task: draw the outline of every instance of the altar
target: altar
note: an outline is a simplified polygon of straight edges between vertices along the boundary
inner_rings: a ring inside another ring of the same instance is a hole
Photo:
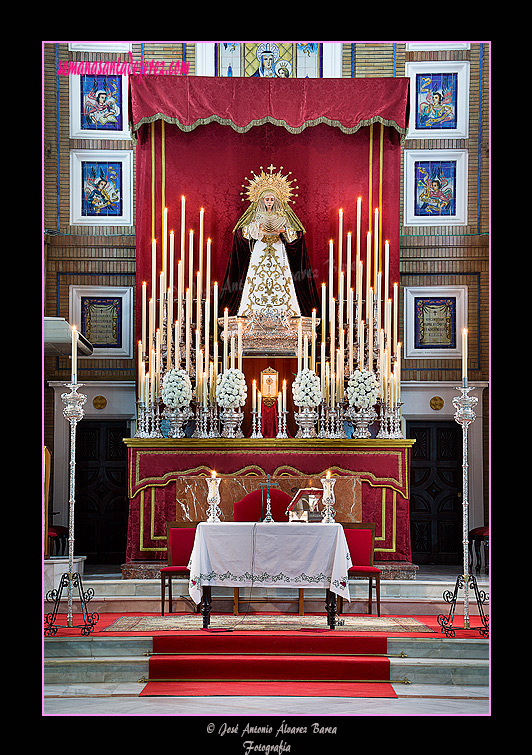
[[[126,562],[166,561],[166,521],[206,521],[208,482],[213,470],[222,479],[219,487],[221,521],[233,521],[233,504],[266,482],[267,477],[292,497],[300,488],[321,487],[320,479],[329,471],[335,478],[335,521],[340,522],[375,522],[375,560],[380,561],[409,562],[411,557],[409,523],[410,456],[413,440],[359,440],[237,439],[229,441],[222,439],[144,439],[132,438],[123,440],[128,448],[129,472],[128,478],[129,516]]]

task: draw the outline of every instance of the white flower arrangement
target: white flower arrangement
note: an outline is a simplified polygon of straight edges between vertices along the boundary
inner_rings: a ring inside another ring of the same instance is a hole
[[[307,369],[302,369],[297,375],[295,380],[292,385],[292,389],[294,402],[299,407],[315,407],[319,405],[321,401],[321,391],[320,380],[314,371]]]
[[[219,406],[223,408],[237,408],[245,405],[247,393],[247,387],[244,374],[239,370],[235,368],[229,368],[217,376],[216,395],[216,400]]]
[[[163,402],[167,407],[172,409],[185,407],[189,405],[192,398],[192,385],[188,374],[183,370],[170,369],[164,376],[163,380],[162,395]]]
[[[379,392],[379,385],[373,373],[367,370],[356,370],[350,377],[347,388],[347,396],[350,405],[362,408],[373,407],[377,400]]]

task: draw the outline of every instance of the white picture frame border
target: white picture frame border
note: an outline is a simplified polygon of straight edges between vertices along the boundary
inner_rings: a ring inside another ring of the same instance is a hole
[[[403,220],[404,226],[450,226],[467,225],[468,191],[468,154],[467,150],[458,149],[454,150],[414,150],[404,150],[404,197]],[[440,161],[456,161],[456,212],[454,216],[433,216],[421,217],[415,215],[415,163],[423,160],[435,162]]]
[[[415,98],[416,86],[416,77],[423,73],[456,73],[458,78],[458,93],[457,108],[458,112],[456,129],[417,129],[415,125],[416,121],[415,101],[410,109],[409,129],[407,139],[469,138],[469,100],[470,78],[470,61],[445,61],[437,62],[431,61],[429,62],[405,62],[405,77],[410,78],[410,90],[412,98]]]
[[[130,227],[133,223],[133,152],[129,150],[70,150],[70,225],[97,226],[119,226]],[[82,215],[82,178],[81,163],[88,160],[98,162],[121,162],[123,167],[122,175],[123,181],[122,189],[123,195],[122,215],[116,216],[87,217]]]
[[[462,340],[460,336],[463,328],[467,328],[468,298],[468,289],[467,285],[441,286],[408,286],[404,288],[403,296],[404,306],[404,334],[405,344],[404,359],[458,359],[462,357]],[[415,299],[421,297],[447,298],[456,297],[456,347],[452,349],[423,349],[415,347]]]
[[[69,111],[70,137],[80,139],[131,140],[131,135],[129,125],[129,89],[128,76],[121,76],[122,82],[122,98],[120,105],[123,116],[123,129],[114,131],[98,129],[82,129],[81,124],[80,111],[81,105],[80,82],[80,75],[76,74],[69,75]]]
[[[118,297],[122,299],[122,348],[105,348],[93,347],[93,352],[89,359],[99,358],[112,359],[133,359],[133,298],[134,290],[133,286],[127,286],[69,285],[69,323],[77,327],[78,331],[81,332],[81,301],[83,297],[104,298]]]

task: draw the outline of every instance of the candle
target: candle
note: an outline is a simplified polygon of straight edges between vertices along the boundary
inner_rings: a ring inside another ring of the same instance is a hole
[[[197,271],[196,276],[196,290],[197,294],[196,299],[196,326],[200,331],[201,327],[201,286],[200,273],[201,272]]]
[[[393,287],[393,342],[395,346],[398,342],[398,286],[397,282],[394,282]],[[397,353],[396,346],[393,347],[396,349],[395,353]]]
[[[151,270],[151,297],[154,301],[156,298],[156,241],[154,238],[152,241],[152,258],[151,263],[152,261]]]
[[[303,358],[303,366],[306,371],[308,368],[308,336],[306,333],[304,336]]]
[[[322,400],[326,398],[325,373],[325,343],[323,340],[321,343],[320,367],[321,389]]]
[[[380,331],[381,327],[381,309],[382,287],[382,274],[380,269],[377,274],[376,300],[375,304],[376,306],[376,311],[377,331]]]
[[[164,273],[161,271],[159,275],[159,328],[163,328],[164,312],[164,302],[165,296]]]
[[[167,339],[166,348],[167,352],[166,359],[166,368],[170,370],[171,364],[172,338],[172,320],[167,314]],[[171,297],[171,290],[172,289],[168,288],[167,293],[167,301],[169,301]],[[168,310],[169,308],[169,303],[168,304]]]
[[[339,213],[338,250],[338,288],[340,285],[340,277],[342,270],[342,266],[343,262],[342,258],[343,250],[343,210],[340,208]]]
[[[321,325],[322,343],[326,341],[326,300],[327,296],[326,289],[326,284],[322,283],[321,313]]]
[[[385,278],[384,279],[384,292],[385,302],[389,297],[389,241],[385,241],[385,267],[384,274]]]
[[[185,368],[188,375],[190,372],[190,341],[191,335],[190,331],[191,323],[191,311],[192,307],[191,300],[191,291],[188,287],[186,291],[185,316],[185,362],[186,366]]]
[[[167,287],[167,226],[167,221],[168,209],[164,207],[163,213],[162,250],[162,271],[164,278],[164,291]]]
[[[180,352],[179,343],[180,339],[179,336],[178,323],[177,320],[174,324],[174,365],[175,369],[180,369]]]
[[[335,333],[336,315],[335,300],[333,297],[331,301],[330,324],[330,353],[333,354],[335,349]]]
[[[237,333],[238,341],[238,369],[242,372],[242,323],[238,321],[238,329]]]
[[[173,320],[173,310],[174,288],[174,244],[175,238],[173,229],[170,233],[169,262],[168,273],[168,287],[170,290],[169,305],[170,319],[169,317],[171,323]]]
[[[365,323],[362,319],[358,333],[359,341],[359,368],[360,370],[364,369],[365,360],[364,357],[364,348],[365,350],[364,335]]]
[[[231,337],[231,353],[230,357],[231,361],[231,369],[235,369],[235,339],[233,334]]]
[[[283,411],[286,411],[287,409],[286,393],[287,389],[287,382],[285,378],[283,381],[282,389],[282,393],[283,397],[282,400],[282,407]]]
[[[397,402],[401,401],[400,400],[401,390],[401,343],[399,342],[397,343],[396,352],[397,354],[396,359],[395,368],[397,384]]]
[[[218,283],[214,281],[213,288],[213,341],[215,344],[218,340]]]
[[[346,291],[349,291],[351,287],[351,283],[352,271],[351,269],[352,265],[351,256],[352,258],[351,239],[351,232],[349,231],[347,235],[347,247],[346,270]]]
[[[157,399],[160,394],[160,364],[161,354],[160,331],[157,327],[156,334],[155,359],[155,392]]]
[[[183,264],[182,260],[179,260],[177,267],[178,292],[177,297],[177,315],[178,333],[179,335],[175,343],[179,346],[182,324],[182,311],[183,289]]]
[[[369,294],[371,286],[371,234],[369,231],[367,234],[366,257],[366,319],[368,322],[373,318],[372,309],[369,309]]]
[[[361,197],[358,197],[357,202],[357,210],[356,221],[357,225],[356,240],[356,257],[357,267],[360,260],[360,244],[361,222]]]
[[[302,323],[301,318],[298,323],[298,344],[297,349],[298,369],[297,367],[298,373],[301,371],[302,355]]]
[[[141,307],[141,338],[143,345],[146,345],[147,325],[147,283],[143,282],[142,286]]]
[[[184,271],[185,247],[185,240],[186,228],[185,224],[186,204],[185,196],[181,196],[181,214],[180,237],[180,253],[181,259],[183,263],[183,273]]]
[[[252,411],[256,411],[256,379],[253,379],[252,384]]]
[[[199,279],[200,291],[203,284],[203,247],[204,225],[204,209],[203,206],[200,210],[200,216],[199,239],[199,247],[198,251],[199,257]]]
[[[193,247],[194,231],[190,229],[189,236],[189,266],[188,270],[189,276],[189,288],[192,293],[193,289]]]
[[[463,386],[466,387],[467,385],[467,377],[468,369],[467,371],[468,353],[468,331],[465,327],[462,331],[462,374]]]
[[[373,302],[373,290],[370,286],[369,293],[369,298],[367,310],[368,330],[368,358],[367,367],[370,372],[373,371]]]
[[[228,367],[228,337],[229,339],[228,332],[228,310],[227,306],[224,310],[224,345],[223,368],[224,372]]]
[[[77,350],[78,343],[78,339],[79,335],[75,324],[72,328],[72,343],[71,366],[71,384],[77,384],[77,366],[78,348]]]
[[[343,329],[344,315],[344,272],[342,271],[339,276],[338,306],[339,326],[339,331]]]
[[[281,392],[278,392],[278,414],[279,418],[281,416],[282,408],[282,397]]]
[[[316,362],[316,311],[315,307],[312,311],[312,318],[311,341],[311,369],[315,372]]]
[[[155,300],[152,298],[150,298],[149,303],[149,341],[146,345],[146,352],[148,355],[153,345],[153,341],[155,333]]]
[[[261,391],[258,391],[257,394],[257,409],[259,416],[261,416],[262,400],[262,396]]]
[[[374,284],[376,289],[376,277],[379,270],[380,272],[379,249],[379,211],[377,207],[375,210],[374,241],[374,275],[375,279]]]
[[[334,268],[333,259],[333,241],[332,238],[329,242],[329,297],[331,301],[333,294],[333,272]]]

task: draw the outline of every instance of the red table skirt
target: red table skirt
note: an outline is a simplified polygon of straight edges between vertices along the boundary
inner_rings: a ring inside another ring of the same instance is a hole
[[[233,503],[271,477],[271,482],[292,496],[301,487],[322,487],[321,480],[329,470],[335,479],[335,521],[355,521],[374,522],[376,526],[375,557],[378,561],[411,561],[409,514],[410,458],[411,440],[286,440],[270,439],[252,440],[247,438],[238,440],[208,439],[124,439],[128,449],[128,489],[130,502],[126,561],[166,560],[166,522],[177,520],[203,521],[207,516],[207,479],[214,469],[221,479],[220,490],[221,520],[232,520]]]

